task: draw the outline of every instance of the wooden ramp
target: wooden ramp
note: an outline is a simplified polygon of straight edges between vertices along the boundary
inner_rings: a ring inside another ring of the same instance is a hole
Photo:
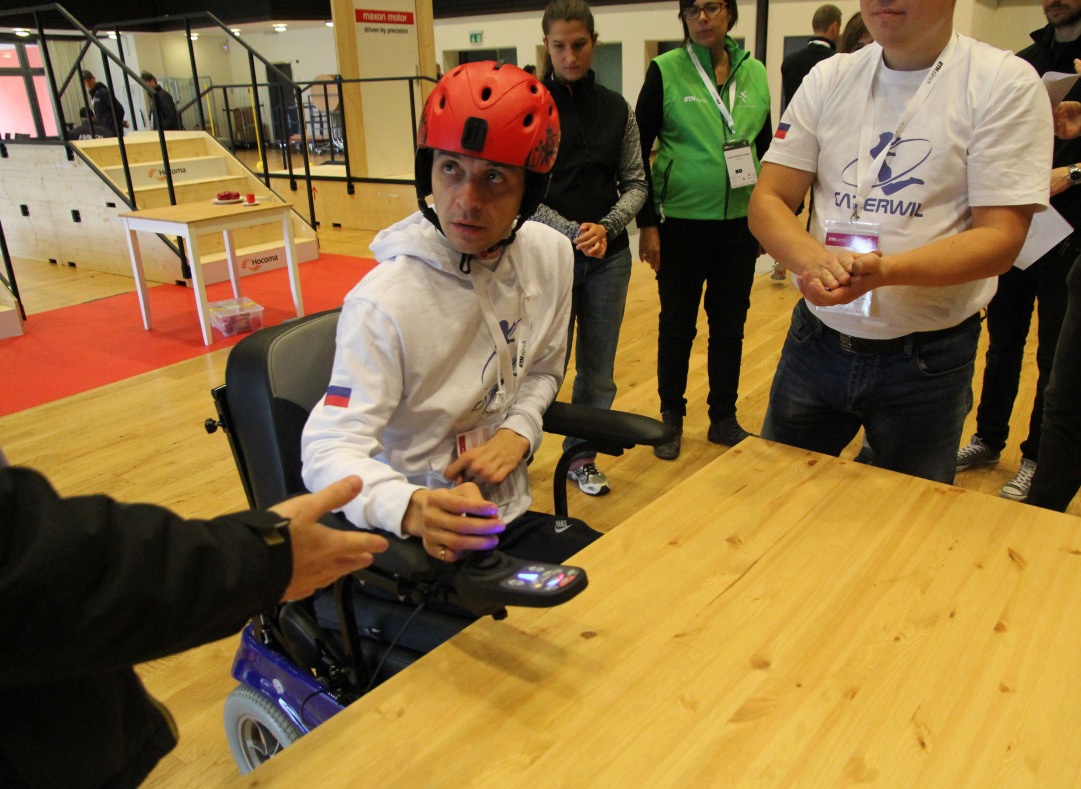
[[[84,157],[70,159],[63,145],[7,145],[8,156],[0,160],[0,215],[13,255],[131,277],[131,265],[119,213],[130,210],[126,200],[128,190],[117,139],[80,140],[72,143]],[[165,132],[177,204],[210,201],[221,191],[255,194],[260,201],[287,202],[264,184],[210,136],[200,131]],[[137,209],[162,206],[170,204],[157,132],[133,132],[124,138]],[[236,232],[241,275],[286,265],[281,230],[262,226]],[[183,281],[180,257],[163,241],[150,237],[143,240],[144,264],[148,281],[169,283]],[[228,279],[223,239],[219,236],[200,238],[200,249],[208,283]],[[318,255],[317,233],[295,212],[293,222],[299,261],[314,260]]]

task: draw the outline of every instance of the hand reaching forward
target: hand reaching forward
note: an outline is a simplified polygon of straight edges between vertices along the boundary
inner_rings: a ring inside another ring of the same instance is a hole
[[[328,486],[317,492],[293,498],[273,506],[270,511],[290,520],[289,531],[293,563],[292,576],[283,596],[283,601],[307,597],[317,589],[324,587],[346,574],[370,565],[374,560],[373,554],[387,550],[388,544],[385,538],[368,532],[335,530],[318,523],[319,517],[342,507],[358,495],[362,488],[360,477],[350,476]]]

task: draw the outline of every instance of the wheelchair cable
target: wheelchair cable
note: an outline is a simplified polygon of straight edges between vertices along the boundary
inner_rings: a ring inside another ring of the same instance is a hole
[[[404,623],[401,629],[387,648],[376,667],[372,672],[370,679],[361,696],[365,695],[374,687],[382,669],[385,663],[414,619],[423,609],[439,588],[444,585],[442,581],[438,581],[430,590],[426,598],[420,602]]]

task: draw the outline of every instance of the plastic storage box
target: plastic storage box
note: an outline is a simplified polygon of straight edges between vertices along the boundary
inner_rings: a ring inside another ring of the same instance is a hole
[[[232,337],[238,333],[257,331],[263,327],[263,316],[264,308],[247,297],[236,299],[230,299],[209,303],[212,326],[219,331],[226,337]]]

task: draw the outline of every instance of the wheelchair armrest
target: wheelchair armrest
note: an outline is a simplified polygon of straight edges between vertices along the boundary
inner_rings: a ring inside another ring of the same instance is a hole
[[[543,416],[543,428],[547,432],[584,439],[592,443],[600,453],[619,455],[624,450],[641,444],[655,446],[672,440],[671,430],[659,420],[633,413],[598,408],[555,401],[550,406]]]

